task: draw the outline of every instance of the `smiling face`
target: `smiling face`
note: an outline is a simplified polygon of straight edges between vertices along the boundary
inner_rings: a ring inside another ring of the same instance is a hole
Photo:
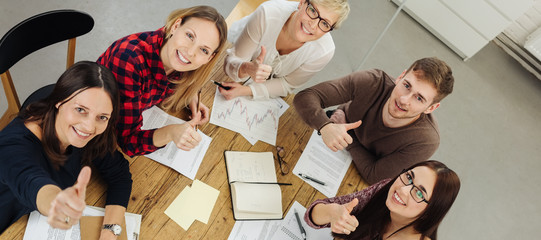
[[[335,24],[339,17],[338,14],[324,7],[313,4],[306,1],[300,1],[299,6],[299,10],[293,16],[289,24],[288,30],[290,37],[296,41],[303,43],[316,40],[322,37],[326,32],[322,31],[318,25],[320,20],[319,18],[312,19],[307,13],[307,11],[311,12],[314,16],[317,15],[331,25],[331,26]]]
[[[172,26],[169,34],[172,34],[160,51],[161,59],[168,74],[174,71],[185,72],[197,69],[211,60],[214,55],[214,52],[219,45],[219,34],[218,30],[213,22],[199,18],[192,17],[183,23],[181,25],[182,19],[178,19]]]
[[[408,223],[413,221],[427,208],[427,203],[418,199],[423,198],[429,202],[431,198],[436,181],[436,173],[428,167],[424,166],[420,166],[400,175],[405,179],[409,179],[420,191],[412,190],[412,185],[405,185],[399,176],[390,187],[386,201],[386,205],[390,211],[392,221],[401,221],[404,223]],[[412,195],[416,196],[417,201]]]
[[[435,87],[427,81],[420,80],[413,71],[409,71],[405,76],[401,77],[396,81],[396,85],[385,105],[386,111],[383,112],[383,119],[387,126],[395,125],[402,126],[412,122],[418,118],[423,113],[427,114],[432,112],[439,107],[440,103],[432,103],[437,94],[437,91]],[[391,124],[393,122],[396,124]]]
[[[56,132],[61,145],[61,149],[65,149],[70,145],[80,148],[84,147],[92,139],[106,130],[113,108],[110,96],[101,88],[90,88],[79,92],[75,92],[71,99],[63,104],[59,103],[56,104],[58,111],[55,124]]]

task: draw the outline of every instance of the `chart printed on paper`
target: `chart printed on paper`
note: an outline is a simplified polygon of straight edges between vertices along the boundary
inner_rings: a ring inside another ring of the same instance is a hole
[[[275,146],[280,113],[276,104],[264,101],[253,101],[241,96],[231,100],[226,100],[217,89],[215,96],[210,119],[210,123],[217,125],[242,134],[246,136],[255,138]]]

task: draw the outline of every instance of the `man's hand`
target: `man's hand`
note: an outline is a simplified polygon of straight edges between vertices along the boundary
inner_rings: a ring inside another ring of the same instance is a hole
[[[320,131],[323,140],[326,145],[330,149],[335,152],[343,149],[353,142],[353,138],[346,132],[349,130],[354,129],[358,127],[362,124],[362,120],[353,123],[343,124],[339,124],[331,123],[324,126]]]

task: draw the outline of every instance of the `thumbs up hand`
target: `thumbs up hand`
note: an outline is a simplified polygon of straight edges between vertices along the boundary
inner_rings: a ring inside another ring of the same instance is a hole
[[[351,212],[355,206],[357,206],[359,201],[356,197],[353,200],[345,204],[341,205],[335,205],[335,209],[331,217],[331,231],[336,232],[334,233],[344,234],[348,235],[355,230],[358,225],[358,221],[356,217],[351,215]]]
[[[264,64],[263,64],[266,53],[266,48],[263,46],[261,46],[261,50],[260,54],[254,61],[250,62],[246,62],[240,67],[244,67],[243,72],[250,76],[254,81],[258,83],[265,82],[270,75],[272,71],[272,67],[270,65]]]
[[[86,192],[86,188],[89,182],[91,174],[91,169],[87,166],[80,171],[77,182],[74,186],[67,188],[56,195],[55,199],[51,202],[51,206],[48,213],[48,222],[53,228],[68,229],[77,224],[82,215],[84,209],[86,205],[85,200]]]
[[[321,128],[320,131],[322,138],[327,147],[333,151],[338,151],[343,149],[353,142],[353,138],[346,132],[349,130],[354,129],[358,127],[362,124],[362,120],[353,123],[341,124],[330,123]]]

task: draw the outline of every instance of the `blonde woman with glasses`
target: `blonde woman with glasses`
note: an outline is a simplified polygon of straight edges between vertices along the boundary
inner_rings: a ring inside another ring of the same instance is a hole
[[[228,40],[234,43],[234,47],[227,50],[227,55],[224,66],[226,74],[236,82],[228,82],[222,84],[229,89],[219,88],[220,92],[229,100],[238,96],[251,96],[255,99],[268,99],[287,95],[308,81],[313,75],[322,70],[333,57],[335,48],[330,32],[335,29],[339,28],[348,15],[350,9],[347,0],[303,0],[299,2],[280,0],[271,0],[263,3],[250,15],[232,24],[228,33]],[[243,85],[237,82],[246,82],[248,79],[247,85]]]

